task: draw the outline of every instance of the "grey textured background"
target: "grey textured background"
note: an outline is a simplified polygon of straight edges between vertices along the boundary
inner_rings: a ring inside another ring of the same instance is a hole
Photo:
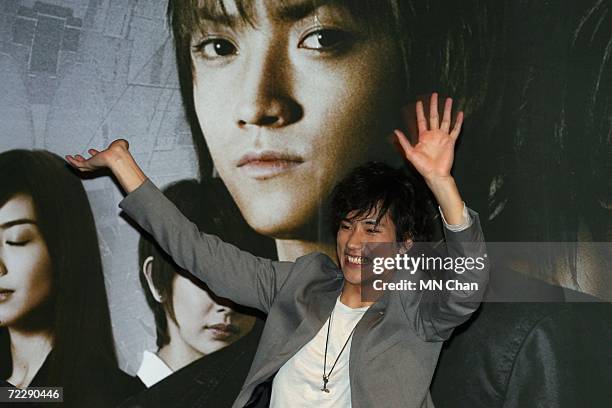
[[[19,0],[0,0],[0,151],[19,148],[47,149],[60,155],[85,152],[89,147],[101,148],[117,137],[127,138],[138,161],[154,182],[161,186],[172,181],[197,175],[197,163],[190,133],[183,114],[174,59],[174,53],[165,16],[167,0],[51,0],[41,1]],[[133,374],[138,367],[143,349],[154,349],[154,325],[138,281],[137,250],[137,234],[119,215],[117,204],[123,196],[110,179],[105,177],[85,182],[97,225],[120,367]]]

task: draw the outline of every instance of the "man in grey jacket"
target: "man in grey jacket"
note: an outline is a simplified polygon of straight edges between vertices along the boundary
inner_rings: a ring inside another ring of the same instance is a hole
[[[379,164],[366,165],[354,171],[335,189],[333,201],[338,263],[322,253],[307,254],[293,262],[277,262],[256,257],[199,230],[174,207],[145,176],[130,154],[126,140],[118,140],[101,152],[92,149],[90,158],[66,156],[69,163],[84,172],[109,167],[128,194],[120,204],[127,214],[152,235],[183,269],[191,271],[217,294],[244,305],[262,310],[268,317],[253,364],[234,406],[311,407],[432,407],[429,387],[443,340],[478,307],[488,276],[488,265],[453,274],[455,286],[439,291],[422,289],[382,291],[375,299],[363,297],[362,289],[370,283],[362,281],[362,268],[372,262],[365,254],[365,243],[399,243],[407,249],[425,234],[424,226],[417,186],[399,172]],[[463,117],[460,111],[451,130],[451,99],[446,100],[443,116],[439,121],[437,94],[432,95],[427,121],[421,101],[417,103],[418,143],[413,147],[399,130],[396,135],[406,158],[422,176],[437,201],[445,226],[448,259],[486,259],[486,250],[477,214],[465,207],[451,174],[455,142],[459,134]],[[392,281],[398,282],[400,274],[391,272]],[[415,275],[426,280],[426,275],[419,270]]]

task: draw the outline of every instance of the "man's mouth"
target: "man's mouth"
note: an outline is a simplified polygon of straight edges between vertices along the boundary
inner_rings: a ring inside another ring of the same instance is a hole
[[[346,254],[346,259],[350,265],[351,264],[358,266],[366,265],[370,262],[369,258],[361,256],[356,256]]]
[[[237,166],[249,177],[259,180],[264,180],[274,177],[292,169],[304,163],[304,159],[297,155],[286,153],[271,151],[264,151],[262,152],[251,152],[246,154],[238,161]]]

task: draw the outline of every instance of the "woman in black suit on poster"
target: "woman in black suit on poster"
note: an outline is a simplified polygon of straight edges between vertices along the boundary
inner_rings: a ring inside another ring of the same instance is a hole
[[[112,337],[110,319],[95,224],[87,196],[81,182],[57,155],[44,151],[13,150],[0,154],[0,172],[3,176],[0,185],[0,380],[19,388],[49,386],[63,387],[64,407],[111,407],[131,395],[137,382],[118,369]]]

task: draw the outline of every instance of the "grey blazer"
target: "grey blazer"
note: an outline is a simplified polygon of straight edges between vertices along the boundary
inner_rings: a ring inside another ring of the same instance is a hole
[[[207,284],[214,293],[243,305],[259,309],[269,315],[249,373],[233,407],[243,407],[249,403],[256,388],[270,380],[285,363],[316,335],[330,314],[343,286],[343,273],[328,256],[320,253],[312,253],[299,258],[294,262],[278,262],[254,256],[222,241],[217,237],[200,232],[148,179],[144,184],[124,198],[119,205],[129,216],[154,237],[179,266],[189,271]],[[349,367],[352,406],[356,408],[389,407],[432,407],[429,387],[443,341],[449,337],[454,327],[466,320],[479,304],[481,296],[466,292],[447,292],[423,300],[433,292],[395,291],[385,293],[368,310],[356,326],[350,350]],[[484,256],[486,249],[477,213],[470,211],[474,223],[462,232],[445,231],[448,253],[452,256]],[[483,289],[488,279],[488,266],[481,271],[476,270],[455,276],[460,280],[479,283]]]

